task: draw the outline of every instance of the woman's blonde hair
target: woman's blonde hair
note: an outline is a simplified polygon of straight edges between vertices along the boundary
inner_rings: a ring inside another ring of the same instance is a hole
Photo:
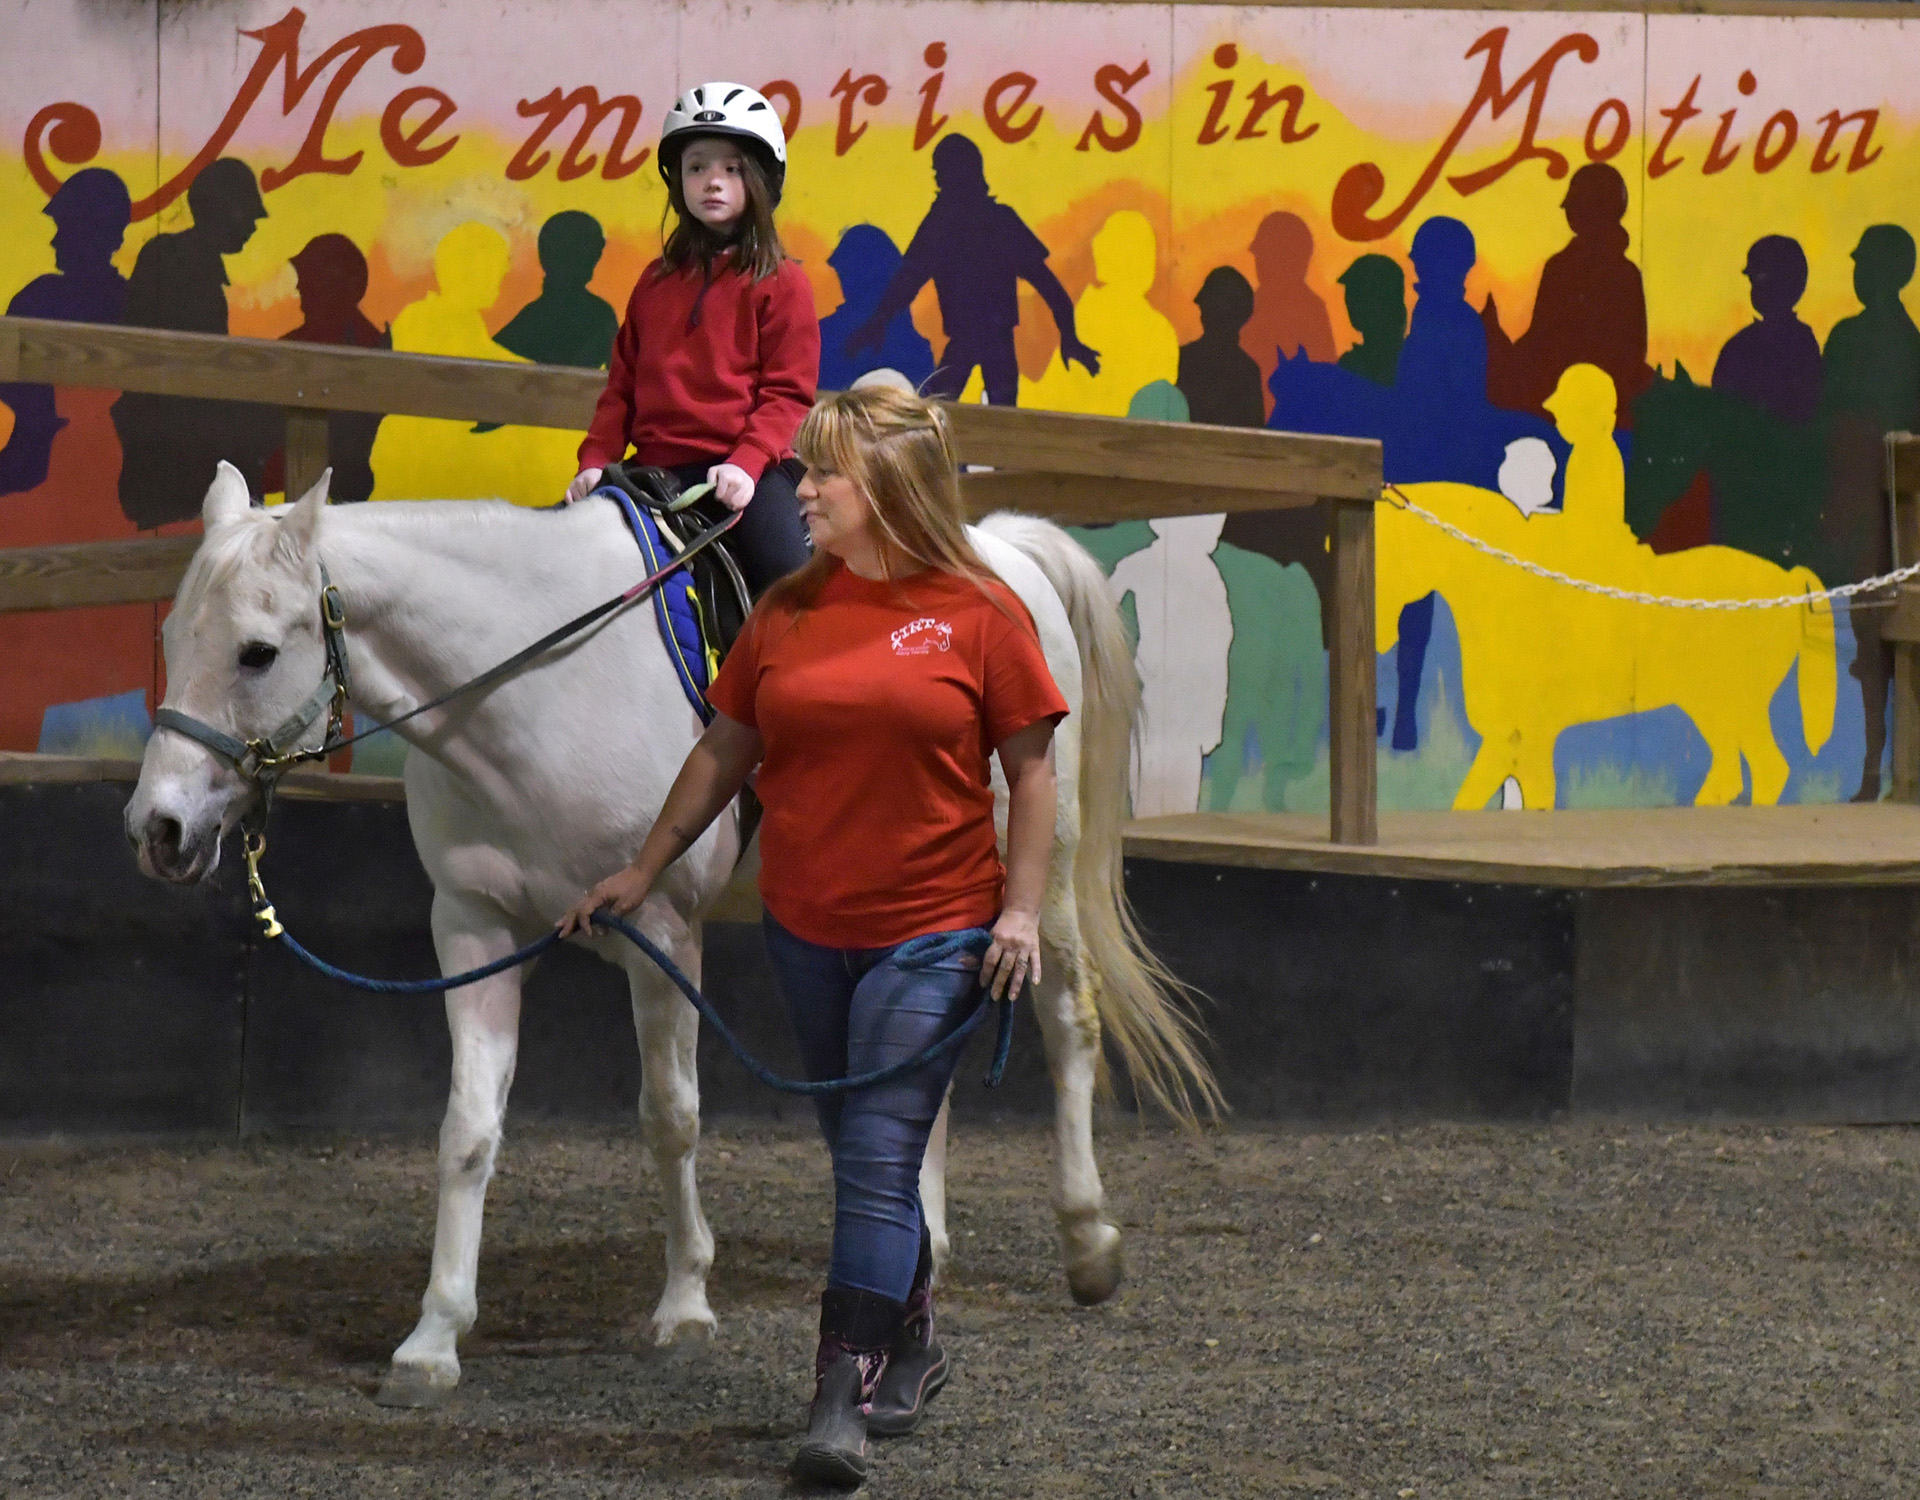
[[[795,440],[795,452],[811,468],[845,475],[867,498],[882,545],[882,559],[890,577],[926,566],[971,579],[1000,604],[990,584],[997,582],[968,541],[958,482],[958,463],[945,413],[935,403],[889,386],[875,385],[824,396],[806,418]],[[834,566],[834,559],[822,551],[769,592],[768,602],[802,611],[811,604]]]

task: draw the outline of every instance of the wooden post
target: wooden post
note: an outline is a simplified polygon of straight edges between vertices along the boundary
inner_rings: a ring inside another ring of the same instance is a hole
[[[1370,845],[1377,842],[1377,795],[1375,529],[1373,502],[1334,500],[1329,503],[1335,598],[1334,625],[1330,642],[1330,722],[1331,838],[1335,844]]]
[[[1912,620],[1916,591],[1912,584],[1899,586],[1897,605],[1883,627],[1883,637],[1892,644],[1894,659],[1890,799],[1901,803],[1920,803],[1920,644],[1916,644]],[[1888,443],[1889,486],[1893,496],[1894,559],[1901,567],[1920,560],[1920,494],[1917,490],[1916,452],[1920,445],[1912,436],[1895,436]]]
[[[329,464],[328,412],[288,406],[286,414],[285,455],[285,495],[289,503],[296,501],[321,479]]]

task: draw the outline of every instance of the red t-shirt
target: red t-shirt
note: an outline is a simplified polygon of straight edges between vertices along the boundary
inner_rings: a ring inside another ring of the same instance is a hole
[[[763,805],[760,890],[767,908],[783,926],[806,941],[838,949],[891,946],[922,934],[989,924],[999,911],[1005,877],[995,842],[988,758],[1006,738],[1045,719],[1056,723],[1068,712],[1023,605],[1010,590],[994,585],[1008,616],[969,579],[932,569],[899,582],[869,582],[837,566],[815,603],[796,618],[790,609],[757,609],[712,686],[710,700],[726,716],[760,731],[766,747],[756,789]]]

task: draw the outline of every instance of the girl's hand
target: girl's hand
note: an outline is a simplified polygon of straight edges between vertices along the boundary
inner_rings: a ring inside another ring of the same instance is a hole
[[[600,882],[583,896],[579,902],[560,919],[556,927],[563,939],[577,932],[591,931],[593,914],[603,909],[615,916],[624,917],[639,907],[650,893],[651,881],[645,880],[635,866],[629,865]]]
[[[1009,909],[1001,913],[992,929],[993,940],[981,962],[981,984],[998,1000],[1007,994],[1016,1000],[1027,983],[1039,984],[1041,978],[1041,963],[1037,913]]]
[[[730,511],[741,511],[752,500],[756,487],[754,480],[742,469],[730,463],[723,463],[710,469],[706,477],[715,487],[715,495]]]
[[[571,504],[585,498],[597,488],[604,472],[602,468],[583,468],[571,482],[564,496],[563,504]]]

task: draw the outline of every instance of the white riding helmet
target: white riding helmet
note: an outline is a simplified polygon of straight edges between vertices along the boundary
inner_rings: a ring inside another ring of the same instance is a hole
[[[700,84],[683,92],[666,115],[656,161],[663,179],[670,182],[679,169],[680,158],[688,142],[699,137],[720,137],[739,141],[756,155],[768,176],[776,204],[781,196],[786,170],[786,141],[779,114],[764,96],[750,87],[723,81]]]

